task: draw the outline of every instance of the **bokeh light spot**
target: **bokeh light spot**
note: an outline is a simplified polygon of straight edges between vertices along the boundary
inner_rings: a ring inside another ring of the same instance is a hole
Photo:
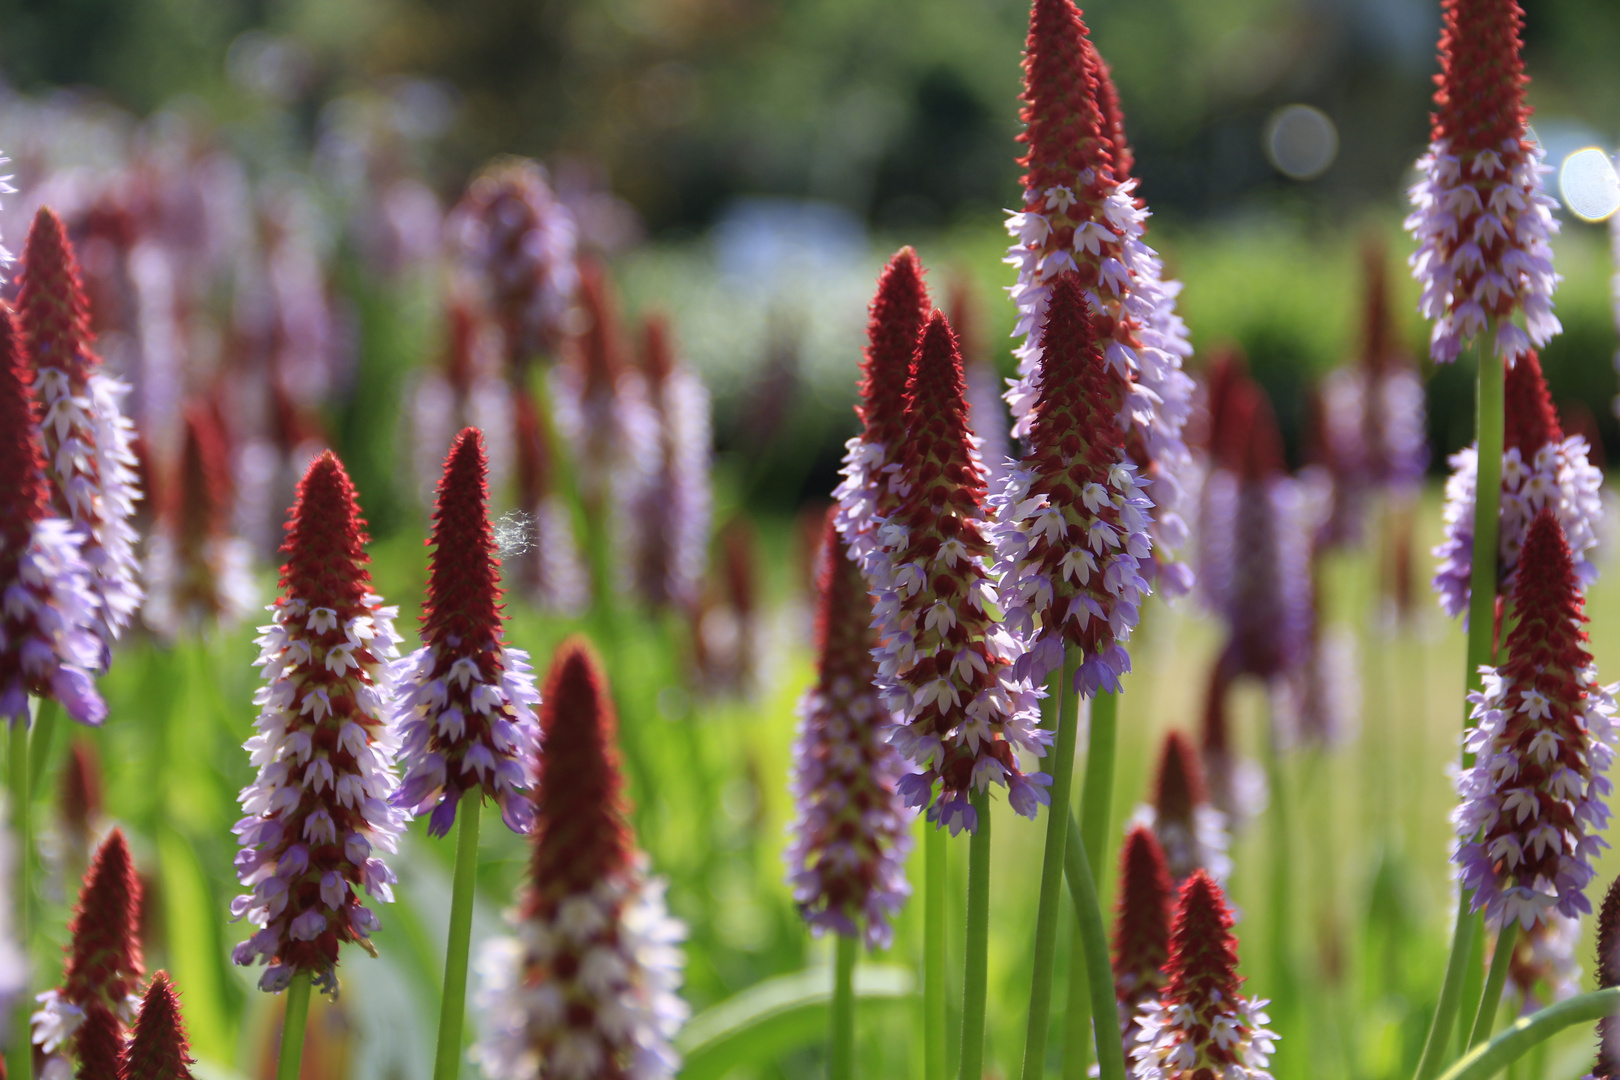
[[[1602,221],[1620,209],[1620,178],[1608,154],[1596,147],[1587,147],[1571,153],[1564,159],[1559,175],[1560,192],[1566,207],[1577,217],[1587,221]]]
[[[1294,104],[1279,108],[1267,122],[1263,142],[1268,159],[1280,172],[1296,180],[1311,180],[1323,174],[1333,164],[1338,148],[1338,134],[1332,120],[1320,110],[1308,105]]]

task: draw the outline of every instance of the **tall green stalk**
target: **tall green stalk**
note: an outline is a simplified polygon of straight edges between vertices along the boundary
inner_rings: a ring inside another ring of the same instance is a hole
[[[1477,1047],[1444,1074],[1443,1080],[1488,1080],[1530,1050],[1544,1051],[1546,1039],[1575,1024],[1591,1023],[1620,1013],[1620,987],[1612,987],[1579,995],[1547,1007],[1528,1017],[1520,1017],[1487,1044]],[[1531,1075],[1540,1076],[1541,1071],[1532,1071]]]
[[[858,938],[849,935],[837,934],[835,967],[831,1014],[831,1046],[829,1080],[852,1080],[854,1072],[855,998],[853,984],[853,976],[858,950]]]
[[[1092,867],[1107,866],[1109,833],[1118,713],[1118,695],[1104,692],[1096,695],[1091,701],[1087,756],[1083,791],[1081,797],[1080,837]]]
[[[977,816],[977,827],[970,840],[966,918],[966,948],[959,1080],[982,1080],[987,995],[988,935],[988,911],[991,844],[991,806],[988,792],[972,790],[970,799]]]
[[[1083,942],[1091,1008],[1098,1054],[1099,1080],[1125,1080],[1124,1053],[1110,957],[1097,893],[1086,850],[1080,838],[1082,830],[1071,820],[1066,843],[1065,870],[1077,918],[1077,935]]]
[[[1468,727],[1470,709],[1466,696],[1481,686],[1477,668],[1491,662],[1494,631],[1502,456],[1504,436],[1504,371],[1490,344],[1495,338],[1494,320],[1478,338],[1478,372],[1476,405],[1477,461],[1467,654],[1464,689],[1463,726]],[[1456,926],[1445,978],[1415,1080],[1431,1080],[1444,1065],[1468,967],[1467,959],[1478,921],[1470,912],[1472,893],[1464,888],[1459,895]],[[1462,764],[1470,764],[1465,750]]]
[[[433,1077],[437,1080],[455,1080],[460,1072],[470,938],[478,856],[478,843],[482,793],[475,789],[461,799],[457,849],[454,871],[452,901],[445,965],[444,987]]]
[[[310,976],[306,971],[295,975],[287,991],[286,1004],[276,1076],[276,1080],[298,1080],[303,1052],[309,1007],[311,984]]]
[[[15,722],[9,732],[8,773],[12,822],[16,839],[16,936],[25,959],[30,951],[31,854],[32,850],[29,739],[29,725],[24,722]],[[25,991],[13,1019],[8,1074],[14,1080],[32,1080],[32,1053],[29,1032],[29,1017],[32,997]]]
[[[1291,815],[1294,811],[1277,743],[1276,723],[1273,717],[1266,734],[1265,762],[1269,789],[1271,833],[1269,858],[1271,875],[1268,918],[1270,933],[1272,1006],[1273,1028],[1279,1036],[1279,1058],[1301,1040],[1288,1038],[1300,1030],[1294,1022],[1300,1007],[1295,983],[1292,938],[1294,889],[1292,879],[1293,856]],[[1286,1067],[1276,1071],[1286,1072]]]
[[[1073,674],[1080,660],[1080,650],[1072,648],[1065,651],[1057,705],[1057,731],[1051,769],[1052,785],[1037,914],[1030,1007],[1022,1072],[1023,1080],[1039,1080],[1044,1074],[1051,1009],[1051,995],[1059,912],[1063,904],[1062,885],[1074,757],[1078,722],[1079,697],[1072,692]]]
[[[923,1023],[925,1080],[946,1080],[946,1012],[945,941],[946,873],[946,831],[924,820],[925,895]]]
[[[1086,1080],[1089,1074],[1091,1047],[1092,1015],[1089,987],[1089,973],[1083,935],[1079,931],[1077,923],[1070,942],[1069,975],[1064,1015],[1064,1037],[1061,1080]],[[1077,826],[1070,811],[1069,835],[1076,835]],[[1076,909],[1076,919],[1081,916]]]
[[[1520,924],[1515,920],[1509,920],[1499,933],[1489,975],[1468,1042],[1470,1050],[1489,1039],[1500,1002],[1515,946]]]
[[[39,699],[29,743],[30,778],[30,792],[38,790],[42,782],[44,770],[47,764],[61,706],[54,698]]]

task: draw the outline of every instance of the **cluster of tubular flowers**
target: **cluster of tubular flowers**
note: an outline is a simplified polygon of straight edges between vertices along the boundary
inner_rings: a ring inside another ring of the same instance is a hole
[[[1158,999],[1145,1002],[1139,1012],[1137,1041],[1132,1053],[1136,1080],[1202,1080],[1210,1076],[1230,1080],[1270,1080],[1266,1069],[1277,1037],[1266,1028],[1265,1000],[1241,997],[1232,915],[1218,884],[1202,870],[1181,886],[1172,927],[1169,958],[1164,968],[1165,983]]]
[[[575,257],[577,229],[572,213],[555,198],[542,167],[531,160],[511,159],[497,163],[476,176],[446,222],[446,232],[466,272],[480,283],[505,337],[505,352],[517,371],[533,357],[557,344],[580,282]]]
[[[1140,571],[1152,551],[1148,531],[1152,504],[1126,455],[1115,415],[1124,386],[1117,371],[1106,366],[1092,332],[1092,313],[1077,273],[1069,272],[1053,282],[1046,311],[1039,370],[1034,381],[1040,395],[1028,414],[1024,457],[1008,471],[1002,488],[989,499],[996,512],[989,536],[995,548],[998,601],[1007,628],[1026,645],[1017,667],[1019,676],[1039,685],[1062,664],[1065,646],[1083,651],[1075,678],[1078,693],[1118,692],[1120,678],[1131,669],[1125,646],[1150,587]]]
[[[145,569],[148,598],[140,613],[147,626],[167,640],[208,628],[232,629],[245,620],[260,597],[251,572],[252,552],[247,541],[228,532],[232,483],[225,437],[218,420],[205,409],[194,406],[185,412],[185,433],[173,494],[148,539]]]
[[[269,964],[258,985],[271,993],[286,988],[296,974],[307,973],[318,988],[334,994],[339,943],[355,942],[372,951],[369,936],[379,922],[355,893],[360,886],[379,901],[391,902],[394,875],[375,851],[394,852],[405,815],[390,805],[398,737],[389,727],[393,668],[400,641],[393,624],[398,611],[371,592],[364,548],[366,537],[352,482],[329,450],[308,467],[290,514],[281,579],[282,594],[271,607],[272,621],[257,640],[266,683],[253,699],[260,708],[255,734],[245,745],[259,774],[240,794],[245,815],[234,827],[242,849],[235,860],[240,882],[251,891],[234,899],[232,917],[245,917],[259,930],[235,948],[233,959],[238,965]]]
[[[1154,803],[1139,805],[1132,816],[1132,825],[1150,829],[1159,846],[1172,881],[1178,887],[1200,868],[1206,871],[1219,883],[1224,883],[1232,871],[1226,815],[1210,803],[1199,756],[1186,736],[1178,731],[1168,732],[1162,745]]]
[[[1422,284],[1421,312],[1434,321],[1430,355],[1441,364],[1455,360],[1465,343],[1495,326],[1494,353],[1510,364],[1533,345],[1542,346],[1562,329],[1552,310],[1552,294],[1560,277],[1553,270],[1549,236],[1559,228],[1551,213],[1557,202],[1543,191],[1543,149],[1529,136],[1519,33],[1523,15],[1516,0],[1445,0],[1438,83],[1429,150],[1416,164],[1422,177],[1408,192],[1414,209],[1404,224],[1420,245],[1411,260],[1413,275]],[[1511,321],[1515,310],[1523,313],[1524,328]]]
[[[532,707],[539,702],[527,653],[507,646],[502,639],[498,553],[487,513],[486,465],[480,432],[471,427],[459,433],[447,456],[434,516],[433,552],[423,617],[422,646],[396,665],[393,731],[400,741],[399,762],[404,776],[393,802],[415,815],[431,812],[429,833],[447,835],[464,792],[493,799],[501,808],[503,820],[514,832],[527,833],[533,825],[532,789],[540,736]]]
[[[92,588],[90,572],[81,554],[82,536],[69,521],[53,515],[43,450],[35,415],[31,373],[23,353],[21,335],[11,309],[0,302],[0,475],[7,479],[0,487],[0,718],[12,724],[29,721],[29,694],[57,699],[70,716],[83,723],[100,724],[107,711],[91,676],[101,662],[101,643],[94,630],[98,602]]]
[[[1597,578],[1597,570],[1589,558],[1598,544],[1604,520],[1601,471],[1589,463],[1587,441],[1580,435],[1565,437],[1553,408],[1536,352],[1528,349],[1505,374],[1505,427],[1498,547],[1498,592],[1510,593],[1532,521],[1545,509],[1558,519],[1583,588]],[[1461,449],[1449,459],[1452,469],[1445,488],[1444,540],[1432,551],[1439,561],[1432,583],[1443,609],[1450,617],[1465,614],[1469,606],[1478,464],[1477,445]]]
[[[897,475],[905,429],[906,388],[919,336],[932,308],[923,279],[923,271],[914,250],[905,246],[893,256],[881,275],[870,309],[867,345],[863,352],[857,414],[862,420],[862,432],[848,441],[842,468],[843,479],[834,491],[836,525],[852,556],[871,582],[886,575],[870,560],[883,558],[878,527],[897,505],[902,478]]]
[[[1591,910],[1585,894],[1609,815],[1606,798],[1612,788],[1606,774],[1620,740],[1615,724],[1614,687],[1601,687],[1585,643],[1583,603],[1569,548],[1553,515],[1545,509],[1536,519],[1525,542],[1512,601],[1518,621],[1505,640],[1501,666],[1482,669],[1483,690],[1470,695],[1475,723],[1466,734],[1465,747],[1476,758],[1456,779],[1461,801],[1452,816],[1459,842],[1453,856],[1464,888],[1472,891],[1474,910],[1484,909],[1488,922],[1499,927],[1516,919],[1526,931],[1555,912],[1570,918]]]
[[[141,1003],[137,992],[144,970],[139,935],[141,884],[129,849],[122,833],[116,829],[100,847],[87,873],[70,928],[70,943],[61,986],[38,995],[40,1007],[31,1017],[32,1041],[45,1057],[44,1080],[65,1080],[74,1075],[72,1060],[94,1057],[83,1044],[109,1032],[114,1040],[120,1039],[125,1026],[134,1020]]]
[[[1120,886],[1117,904],[1112,961],[1119,1015],[1126,1047],[1133,1045],[1139,1025],[1138,1018],[1147,1002],[1156,1000],[1165,983],[1164,967],[1169,955],[1172,905],[1176,894],[1163,851],[1151,828],[1138,824],[1129,829],[1121,855]]]
[[[627,479],[623,543],[627,556],[622,565],[631,591],[652,607],[687,608],[696,600],[706,565],[712,502],[709,481],[711,439],[709,393],[697,373],[675,356],[667,326],[661,318],[649,318],[645,324],[640,396],[645,400],[653,430],[652,449],[639,476]]]
[[[1532,1014],[1539,1008],[1573,997],[1580,992],[1581,969],[1576,957],[1582,935],[1580,919],[1563,916],[1555,912],[1526,932],[1519,934],[1515,941],[1506,982],[1507,991],[1520,997],[1520,1015]]]
[[[899,714],[903,724],[891,738],[901,754],[921,770],[904,776],[900,788],[910,806],[929,804],[928,819],[955,831],[977,829],[977,815],[969,800],[969,788],[985,791],[991,783],[1006,785],[1012,809],[1031,819],[1048,799],[1046,773],[1023,774],[1015,752],[1043,756],[1052,734],[1039,727],[1038,690],[1013,668],[1025,645],[988,613],[996,598],[984,509],[981,468],[968,431],[962,365],[955,338],[943,314],[934,311],[922,332],[909,381],[899,471],[902,480],[898,505],[881,526],[882,558],[874,558],[875,623],[879,626],[878,681],[887,706]]]
[[[542,694],[541,726],[546,752],[540,763],[531,883],[507,918],[513,934],[486,942],[478,961],[484,1027],[472,1056],[491,1080],[620,1076],[641,1080],[663,1080],[677,1073],[680,1062],[671,1042],[689,1013],[679,994],[684,927],[666,913],[663,881],[647,877],[647,856],[637,851],[629,828],[615,741],[616,721],[598,661],[583,642],[574,639],[559,647]]]
[[[520,509],[509,531],[515,535],[501,538],[503,558],[515,564],[517,580],[532,600],[545,609],[567,615],[579,614],[590,605],[590,578],[577,543],[573,515],[566,500],[552,489],[550,431],[532,396],[525,391],[514,395],[517,484]]]
[[[1142,239],[1147,210],[1136,196],[1116,93],[1072,0],[1037,0],[1033,7],[1025,58],[1024,121],[1024,209],[1011,215],[1006,227],[1016,239],[1005,260],[1018,268],[1018,282],[1009,290],[1017,307],[1019,378],[1007,393],[1017,437],[1028,437],[1040,395],[1039,377],[1046,309],[1054,281],[1071,270],[1080,277],[1105,360],[1121,381],[1117,418],[1129,455],[1152,481],[1154,559],[1143,567],[1168,596],[1184,594],[1193,584],[1188,567],[1165,560],[1187,537],[1178,509],[1181,479],[1191,462],[1181,433],[1191,411],[1193,384],[1181,364],[1192,353],[1185,327],[1174,309],[1179,283],[1164,280],[1160,258]]]
[[[874,687],[875,667],[872,659],[871,600],[830,515],[823,543],[817,623],[819,670],[817,682],[802,698],[790,786],[797,808],[784,857],[795,901],[815,933],[831,930],[853,938],[864,920],[866,942],[870,948],[887,948],[893,941],[892,920],[911,891],[902,867],[911,846],[911,814],[897,792],[907,766],[887,740],[896,723]]]
[[[41,431],[55,510],[80,533],[82,557],[90,572],[91,591],[96,598],[95,630],[101,642],[100,670],[108,667],[111,647],[143,601],[134,546],[138,538],[131,522],[135,501],[141,498],[131,443],[133,428],[119,404],[130,388],[101,369],[100,359],[90,352],[89,305],[82,286],[78,264],[60,219],[48,208],[39,209],[24,248],[16,309],[36,378],[35,391],[42,409]]]

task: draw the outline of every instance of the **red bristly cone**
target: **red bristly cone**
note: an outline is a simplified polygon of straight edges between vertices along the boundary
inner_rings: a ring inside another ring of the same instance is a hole
[[[1238,957],[1232,915],[1218,884],[1205,871],[1196,872],[1180,889],[1170,941],[1170,957],[1164,968],[1165,986],[1162,998],[1165,1006],[1186,1005],[1196,1018],[1190,1041],[1200,1045],[1210,1041],[1211,1023],[1240,999],[1241,978],[1237,974]]]
[[[196,1062],[190,1053],[177,993],[166,971],[158,971],[144,998],[132,1039],[126,1050],[119,1080],[191,1080],[190,1066]]]
[[[1111,68],[1103,59],[1090,38],[1086,36],[1084,40],[1084,51],[1088,73],[1096,85],[1096,104],[1102,123],[1102,130],[1108,141],[1114,177],[1122,181],[1129,177],[1134,166],[1134,156],[1126,137],[1123,114],[1117,89],[1111,77]]]
[[[543,690],[540,720],[543,747],[537,788],[534,856],[525,916],[552,918],[558,903],[570,895],[589,892],[598,882],[628,870],[634,855],[616,740],[617,717],[596,656],[583,637],[566,640],[558,649]]]
[[[1504,450],[1518,449],[1523,460],[1528,466],[1542,446],[1563,441],[1564,435],[1546,383],[1536,349],[1529,349],[1510,367],[1504,367]]]
[[[1225,852],[1225,834],[1212,822],[1199,820],[1209,814],[1208,797],[1199,755],[1188,738],[1181,731],[1172,731],[1166,734],[1162,747],[1155,802],[1150,819],[1155,836],[1164,851],[1168,870],[1172,879],[1178,886],[1199,869],[1205,869],[1219,882],[1231,872]]]
[[[1143,824],[1131,828],[1120,856],[1120,884],[1113,943],[1113,966],[1116,994],[1126,1021],[1133,1020],[1138,1004],[1157,994],[1164,983],[1163,967],[1169,956],[1172,905],[1175,892],[1163,851],[1152,831]]]
[[[1500,151],[1505,141],[1521,138],[1531,112],[1525,104],[1524,88],[1528,83],[1520,53],[1523,12],[1516,0],[1443,0],[1444,22],[1439,47],[1441,71],[1436,77],[1435,112],[1431,114],[1431,141],[1448,140],[1452,153],[1470,158],[1481,150]]]
[[[120,1069],[124,1048],[123,1022],[99,1000],[85,1006],[82,1020],[75,1036],[75,1054],[78,1066],[75,1076],[81,1080],[120,1080]]]
[[[503,618],[498,551],[487,513],[488,493],[482,436],[478,429],[469,427],[457,434],[448,454],[433,520],[432,552],[424,611],[420,618],[422,641],[475,657],[486,682],[496,674],[490,652],[499,638]]]
[[[1604,989],[1620,985],[1620,877],[1608,889],[1597,919],[1596,975],[1598,987]],[[1599,1043],[1596,1061],[1588,1080],[1617,1080],[1620,1076],[1620,1015],[1611,1015],[1599,1021],[1597,1028]]]
[[[1105,119],[1098,107],[1097,74],[1101,61],[1090,42],[1088,30],[1072,0],[1035,0],[1022,66],[1025,74],[1021,119],[1026,126],[1017,140],[1030,148],[1017,163],[1027,170],[1021,181],[1026,190],[1044,193],[1048,188],[1072,186],[1078,174],[1089,168],[1095,173],[1085,192],[1074,192],[1083,202],[1100,203],[1115,176],[1114,133],[1116,125]],[[1072,223],[1057,229],[1073,232]]]
[[[89,304],[83,289],[80,270],[62,221],[50,207],[44,205],[37,211],[26,242],[16,304],[28,349],[36,368],[55,367],[68,375],[76,395],[84,394],[87,377],[102,361],[88,348],[92,339]],[[69,516],[63,503],[63,516]]]

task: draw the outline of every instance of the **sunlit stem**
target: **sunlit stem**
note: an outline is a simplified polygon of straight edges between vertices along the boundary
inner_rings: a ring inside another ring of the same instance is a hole
[[[9,735],[8,768],[9,807],[16,838],[16,936],[26,957],[29,951],[30,938],[31,862],[32,843],[30,801],[29,725],[25,722],[13,722]],[[8,1074],[14,1080],[32,1080],[32,1057],[28,1020],[32,998],[27,992],[20,995],[20,1004],[12,1022],[12,1035],[9,1053]]]
[[[1496,1075],[1532,1048],[1540,1049],[1550,1037],[1574,1025],[1596,1022],[1620,1012],[1620,987],[1612,987],[1576,996],[1547,1007],[1530,1016],[1518,1018],[1488,1043],[1477,1047],[1443,1074],[1442,1080],[1485,1080]]]
[[[1482,914],[1472,911],[1469,917],[1474,924],[1460,994],[1457,1017],[1454,1024],[1456,1046],[1453,1056],[1459,1058],[1471,1048],[1471,1036],[1475,1023],[1485,981],[1483,953],[1486,938]]]
[[[925,870],[924,986],[924,1046],[925,1080],[946,1080],[946,1042],[947,1038],[945,956],[946,860],[947,855],[946,832],[927,821],[923,823]]]
[[[1494,630],[1502,455],[1504,434],[1504,371],[1490,344],[1495,338],[1494,319],[1480,336],[1476,406],[1477,462],[1463,725],[1466,730],[1470,711],[1466,696],[1480,687],[1479,666],[1491,663]],[[1470,912],[1472,893],[1465,889],[1460,891],[1452,949],[1440,995],[1415,1080],[1428,1080],[1438,1074],[1444,1062],[1469,965],[1468,958],[1478,921]],[[1468,766],[1470,757],[1464,750],[1462,764]]]
[[[1123,1045],[1110,958],[1099,901],[1086,850],[1081,839],[1082,829],[1072,820],[1066,836],[1065,870],[1077,919],[1077,936],[1082,940],[1098,1058],[1099,1080],[1125,1080]]]
[[[1517,920],[1510,920],[1499,932],[1488,978],[1469,1040],[1468,1049],[1472,1049],[1489,1038],[1499,1006],[1515,947],[1519,926]]]
[[[1080,837],[1088,857],[1094,866],[1106,866],[1107,862],[1118,711],[1118,695],[1101,691],[1091,700],[1087,755],[1083,790],[1081,797]]]
[[[1064,1017],[1064,1039],[1062,1065],[1062,1080],[1087,1080],[1090,1062],[1092,1022],[1087,963],[1084,940],[1077,927],[1071,936],[1069,961],[1070,967]],[[1070,831],[1079,827],[1071,820]]]
[[[1293,1023],[1297,1010],[1292,941],[1294,894],[1292,871],[1294,854],[1292,842],[1291,817],[1294,810],[1277,742],[1276,720],[1268,724],[1265,759],[1270,803],[1270,909],[1268,916],[1270,930],[1272,1015],[1279,1038],[1279,1049],[1286,1053],[1298,1039],[1290,1041],[1286,1038],[1298,1030]]]
[[[988,911],[991,845],[991,806],[988,792],[974,789],[969,796],[977,818],[977,826],[971,837],[969,852],[965,963],[959,1080],[982,1080],[988,970]]]
[[[836,955],[831,1016],[831,1031],[830,1080],[852,1080],[854,1073],[855,998],[853,979],[858,950],[858,940],[853,935],[836,934]]]
[[[456,1080],[460,1070],[471,928],[478,856],[478,843],[482,793],[475,789],[462,798],[458,813],[460,818],[453,882],[452,903],[446,955],[444,984],[433,1080]]]
[[[1081,658],[1079,649],[1069,648],[1065,654],[1058,697],[1057,730],[1054,751],[1047,759],[1051,764],[1052,785],[1037,912],[1031,996],[1022,1074],[1023,1080],[1040,1080],[1044,1073],[1051,1007],[1051,996],[1060,909],[1063,905],[1062,883],[1077,728],[1079,700],[1072,687],[1074,672]]]
[[[29,747],[30,773],[30,792],[39,790],[48,760],[61,706],[55,699],[47,698],[39,700]]]
[[[276,1080],[295,1080],[299,1077],[309,1008],[311,981],[308,972],[301,972],[295,975],[287,991],[285,1014],[276,1076]]]

